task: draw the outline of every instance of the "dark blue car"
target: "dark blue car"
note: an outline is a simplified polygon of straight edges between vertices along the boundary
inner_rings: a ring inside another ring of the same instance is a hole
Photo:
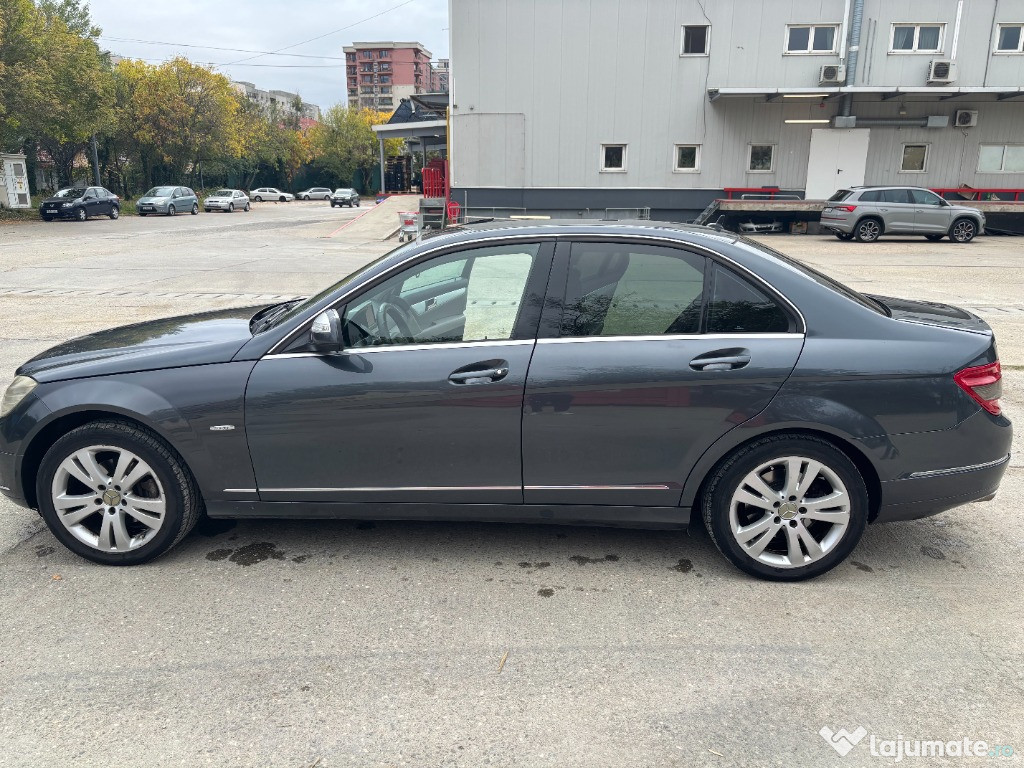
[[[994,496],[1009,459],[1011,424],[999,409],[1000,369],[992,330],[979,318],[954,306],[860,294],[762,245],[711,229],[653,223],[480,225],[403,246],[312,298],[256,309],[219,311],[113,329],[63,344],[24,364],[4,398],[0,423],[0,486],[16,502],[39,510],[56,537],[76,553],[102,564],[134,564],[153,559],[181,540],[204,512],[212,517],[441,519],[680,528],[702,520],[724,555],[748,574],[791,581],[824,573],[850,554],[868,524],[917,518]]]

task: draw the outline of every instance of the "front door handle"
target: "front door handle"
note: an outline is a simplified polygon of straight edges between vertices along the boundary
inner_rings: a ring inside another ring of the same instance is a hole
[[[507,361],[501,360],[488,360],[468,365],[453,371],[447,379],[453,384],[464,385],[480,384],[499,381],[505,378],[510,372]]]
[[[693,370],[704,371],[715,371],[741,369],[750,363],[750,350],[733,348],[712,351],[698,356],[691,360],[689,365]]]

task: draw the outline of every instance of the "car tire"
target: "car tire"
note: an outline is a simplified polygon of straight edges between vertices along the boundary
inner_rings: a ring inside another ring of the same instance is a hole
[[[360,207],[360,203],[358,202],[356,202],[355,205],[356,207]]]
[[[336,205],[333,201],[331,203],[330,201],[330,206],[333,210],[333,208],[337,206]]]
[[[176,214],[176,207],[173,205],[169,205],[167,213],[168,216],[175,216]]]
[[[742,571],[762,579],[777,581],[798,581],[821,575],[842,562],[856,547],[868,522],[869,502],[865,480],[849,457],[828,441],[814,436],[778,435],[761,438],[737,450],[713,470],[702,498],[703,519],[712,539],[724,556]],[[801,488],[812,466],[816,472],[806,487]],[[747,503],[742,499],[764,503]]]
[[[75,212],[75,216],[78,221],[83,222],[87,220],[88,216],[84,208],[78,208]]]
[[[69,432],[54,443],[43,458],[37,478],[37,496],[41,515],[55,537],[71,551],[93,562],[110,565],[135,565],[149,561],[165,553],[184,538],[196,523],[203,509],[203,503],[196,483],[180,456],[158,436],[127,421],[109,420],[88,423]],[[117,480],[132,482],[125,489]]]
[[[260,196],[255,196],[254,199],[257,202],[262,202],[263,200],[264,199]]]
[[[954,221],[949,231],[949,237],[951,241],[963,244],[971,242],[977,234],[977,225],[971,218],[962,217]]]
[[[883,232],[883,223],[878,219],[870,217],[863,219],[857,223],[854,232],[855,239],[859,242],[876,242]]]
[[[934,234],[929,234],[924,237],[930,241],[935,242],[939,241],[943,239],[944,235]]]
[[[144,217],[147,216],[147,213],[145,212],[139,211],[138,214],[140,217]]]
[[[244,206],[243,210],[246,212],[249,212],[251,208],[250,204],[247,202]]]
[[[108,214],[111,220],[117,220],[120,214],[119,207],[115,206],[111,210],[111,214]]]
[[[282,196],[279,198],[279,202],[287,202],[287,199],[283,196]]]
[[[851,233],[847,233],[838,232],[834,233],[834,234],[837,239],[844,241],[848,241],[852,240],[855,236]]]
[[[233,203],[229,203],[227,210],[228,213],[233,213],[234,209],[234,207]]]
[[[198,215],[199,212],[199,208],[198,203],[194,203],[192,208],[191,210],[191,214],[194,215]]]

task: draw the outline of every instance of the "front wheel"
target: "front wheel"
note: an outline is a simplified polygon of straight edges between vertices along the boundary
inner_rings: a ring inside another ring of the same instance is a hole
[[[279,199],[280,202],[287,202],[287,199],[283,196],[282,195]]]
[[[198,215],[199,211],[199,207],[197,203],[195,203],[192,208],[191,213],[193,215]]]
[[[85,208],[78,208],[76,212],[75,211],[75,216],[78,221],[83,222],[87,220],[87,214]]]
[[[176,214],[176,209],[174,205],[169,205],[167,215],[170,216],[175,216]]]
[[[130,423],[121,421],[101,421],[86,424],[67,433],[52,446],[43,458],[37,480],[37,493],[41,515],[56,538],[73,552],[93,562],[112,565],[135,565],[154,559],[178,543],[194,527],[202,508],[202,502],[194,480],[178,455],[158,437]]]
[[[227,211],[229,213],[233,213],[234,209],[234,207],[233,203],[229,203],[229,205]]]
[[[115,206],[111,210],[109,217],[111,220],[115,220],[119,218],[120,213],[119,208]]]
[[[949,236],[952,241],[959,243],[967,243],[973,240],[977,233],[977,225],[970,219],[966,218],[962,218],[955,221],[950,229]]]
[[[852,552],[864,531],[868,516],[868,499],[865,482],[853,462],[832,444],[818,437],[781,435],[760,439],[734,453],[714,471],[703,498],[703,516],[710,535],[721,552],[738,568],[760,578],[778,581],[797,581],[821,575],[839,564]]]

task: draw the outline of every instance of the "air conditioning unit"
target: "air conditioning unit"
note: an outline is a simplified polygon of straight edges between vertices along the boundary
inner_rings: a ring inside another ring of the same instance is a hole
[[[954,82],[956,79],[956,62],[949,60],[932,60],[929,64],[927,84],[945,84]]]
[[[956,110],[954,120],[955,127],[961,128],[968,127],[976,127],[978,120],[978,110]]]
[[[819,81],[819,85],[841,84],[845,81],[846,75],[846,67],[843,65],[825,65],[820,68]]]

